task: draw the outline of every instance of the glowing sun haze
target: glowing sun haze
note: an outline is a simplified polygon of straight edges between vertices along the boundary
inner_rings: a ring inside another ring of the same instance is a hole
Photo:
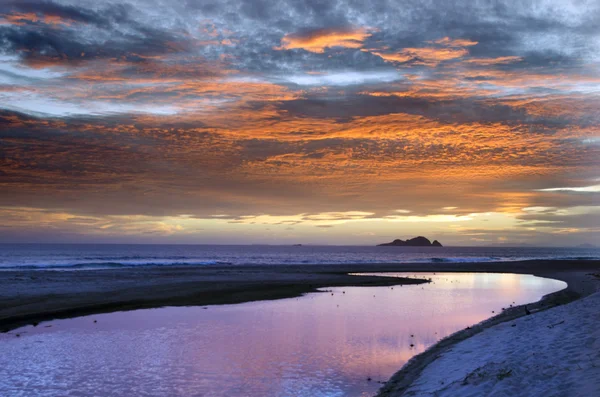
[[[372,244],[421,234],[449,245],[515,244],[564,245],[600,242],[600,1],[421,1],[207,0],[191,1],[5,0],[0,2],[0,242],[96,242]]]

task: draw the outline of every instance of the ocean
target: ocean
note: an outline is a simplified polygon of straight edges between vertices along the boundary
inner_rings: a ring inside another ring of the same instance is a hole
[[[200,266],[223,265],[239,266],[250,265],[325,264],[414,263],[425,263],[446,262],[450,263],[514,261],[540,259],[556,259],[587,260],[600,259],[600,248],[552,248],[494,247],[385,247],[363,246],[293,246],[271,245],[135,245],[89,244],[0,244],[0,269],[8,270],[17,268],[79,270],[98,268],[110,268],[152,266]]]

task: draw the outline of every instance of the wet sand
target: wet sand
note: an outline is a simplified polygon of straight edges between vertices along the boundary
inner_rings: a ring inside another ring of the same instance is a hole
[[[0,330],[5,332],[21,326],[54,319],[125,310],[170,306],[225,304],[293,297],[327,287],[348,286],[384,286],[424,282],[419,280],[378,277],[351,276],[347,273],[366,272],[490,272],[531,274],[559,279],[569,283],[569,288],[563,292],[562,299],[571,300],[591,292],[594,287],[577,275],[600,271],[600,261],[522,261],[524,262],[389,264],[331,265],[240,266],[156,267],[67,271],[35,270],[0,271]]]

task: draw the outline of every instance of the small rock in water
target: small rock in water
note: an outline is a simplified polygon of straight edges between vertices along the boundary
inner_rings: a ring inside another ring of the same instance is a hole
[[[370,377],[368,377],[367,380],[369,382],[373,379]]]

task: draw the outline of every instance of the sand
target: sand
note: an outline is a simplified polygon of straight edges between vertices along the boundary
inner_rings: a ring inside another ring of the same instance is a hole
[[[600,392],[600,313],[600,292],[583,299],[539,313],[495,326],[454,346],[429,365],[403,394],[407,396],[480,396],[484,395],[505,396],[555,396],[590,397]]]
[[[555,272],[554,277],[570,283],[568,289],[549,295],[539,303],[526,305],[531,314],[526,316],[524,307],[519,307],[450,336],[409,361],[381,390],[379,396],[544,396],[591,396],[596,394],[600,387],[600,291],[600,273],[580,272]]]

